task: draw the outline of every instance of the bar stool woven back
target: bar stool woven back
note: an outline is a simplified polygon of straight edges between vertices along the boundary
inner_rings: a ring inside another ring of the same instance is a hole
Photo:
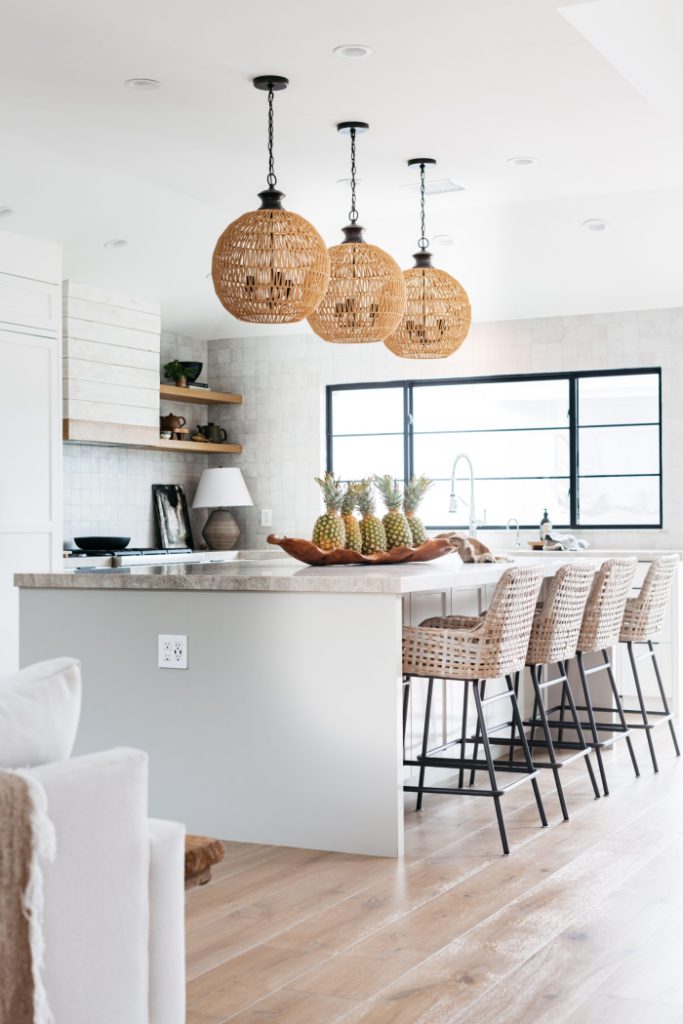
[[[653,639],[662,631],[664,619],[679,558],[676,554],[658,557],[650,566],[638,596],[627,599],[619,638],[621,642],[645,643]]]
[[[609,559],[604,563],[596,575],[587,601],[577,645],[577,649],[581,652],[601,651],[617,645],[625,607],[637,566],[637,558]]]
[[[526,665],[547,665],[570,659],[575,655],[587,600],[595,574],[595,568],[590,564],[575,563],[561,566],[555,575],[542,604],[537,607],[534,617],[526,660]]]
[[[432,618],[419,627],[403,627],[403,673],[409,675],[466,680],[490,679],[513,674],[524,666],[537,597],[543,577],[542,569],[534,567],[507,569],[497,584],[487,614],[472,628],[452,629],[453,620]]]

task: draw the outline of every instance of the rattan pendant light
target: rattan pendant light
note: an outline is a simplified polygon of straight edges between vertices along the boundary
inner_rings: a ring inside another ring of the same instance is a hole
[[[269,165],[266,190],[260,192],[261,207],[240,217],[229,225],[218,240],[213,254],[212,275],[215,291],[223,306],[239,320],[256,323],[288,323],[302,321],[317,307],[325,293],[329,278],[329,256],[323,239],[307,220],[282,208],[283,193],[276,188],[273,151],[273,106],[274,92],[284,90],[289,80],[278,75],[259,76],[253,80],[254,87],[268,92],[268,143]]]
[[[397,330],[383,342],[397,356],[413,359],[434,359],[448,357],[458,349],[467,336],[471,321],[471,309],[467,294],[458,281],[445,271],[433,267],[428,249],[429,242],[425,235],[425,166],[437,162],[431,158],[416,158],[408,161],[408,166],[419,165],[420,170],[421,234],[418,244],[419,251],[414,256],[415,266],[404,272],[407,290],[406,311]]]
[[[379,247],[366,243],[363,239],[364,229],[357,223],[358,217],[356,206],[356,135],[369,129],[365,122],[342,122],[337,127],[338,131],[349,135],[351,142],[351,207],[348,226],[343,228],[344,242],[329,249],[331,265],[329,285],[322,301],[308,321],[315,333],[326,341],[345,344],[380,342],[394,331],[400,322],[406,306],[406,289],[402,274],[396,261]]]

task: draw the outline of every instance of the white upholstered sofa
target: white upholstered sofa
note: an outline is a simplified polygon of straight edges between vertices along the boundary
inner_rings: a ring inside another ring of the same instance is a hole
[[[147,819],[147,754],[124,748],[34,765],[28,770],[43,786],[47,799],[47,811],[56,831],[56,857],[44,866],[44,986],[55,1024],[185,1024],[184,911],[184,827],[175,823]],[[22,765],[2,763],[3,697],[10,693],[9,711],[4,707],[5,721],[17,736],[17,705],[11,703],[10,680],[0,680],[0,767],[11,768]],[[78,707],[80,711],[80,675],[77,662],[69,661],[69,672],[77,674]]]

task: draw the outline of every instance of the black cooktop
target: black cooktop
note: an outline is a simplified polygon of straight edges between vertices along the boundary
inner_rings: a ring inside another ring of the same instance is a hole
[[[113,557],[115,556],[123,558],[156,555],[167,555],[192,554],[192,549],[188,547],[175,548],[171,549],[167,548],[129,548],[131,547],[120,550],[92,550],[88,551],[76,550],[69,551],[69,558],[104,557]]]

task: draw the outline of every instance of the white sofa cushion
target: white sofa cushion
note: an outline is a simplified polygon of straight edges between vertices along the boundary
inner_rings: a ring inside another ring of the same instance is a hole
[[[60,658],[38,663],[0,680],[0,768],[11,769],[41,765],[68,759],[74,746],[80,716],[81,702],[81,686],[80,663],[73,658]]]

